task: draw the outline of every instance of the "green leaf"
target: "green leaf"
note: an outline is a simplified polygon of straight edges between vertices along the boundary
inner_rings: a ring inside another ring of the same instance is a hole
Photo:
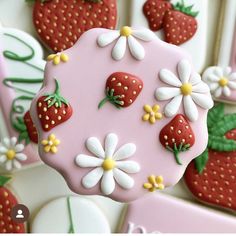
[[[196,12],[192,11],[192,9],[194,5],[186,6],[184,0],[180,0],[182,1],[178,2],[174,5],[172,5],[173,9],[175,10],[183,13],[190,16],[195,17],[200,13],[198,12]]]
[[[20,142],[25,141],[26,145],[27,143],[27,139],[29,138],[28,133],[27,131],[20,133],[19,137],[18,138],[19,143]]]
[[[20,116],[16,118],[19,123],[21,124],[25,124],[23,117]]]
[[[0,185],[1,187],[5,185],[11,178],[11,177],[4,176],[0,176]]]
[[[12,124],[15,129],[20,132],[26,131],[27,129],[25,125],[26,124],[21,124],[19,123],[15,122]]]
[[[215,136],[213,135],[209,135],[208,144],[208,148],[216,151],[225,152],[235,151],[236,149],[236,142],[233,140],[229,140],[224,137]]]
[[[207,163],[208,159],[208,149],[206,149],[203,153],[194,159],[195,164],[195,168],[196,168],[199,174],[201,174],[203,171]]]
[[[224,105],[225,104],[221,103],[215,106],[211,109],[209,110],[207,119],[207,123],[208,129],[213,128],[211,127],[215,127],[213,126],[224,117]]]
[[[236,114],[227,114],[210,129],[209,128],[209,133],[215,136],[223,136],[229,131],[236,128]]]

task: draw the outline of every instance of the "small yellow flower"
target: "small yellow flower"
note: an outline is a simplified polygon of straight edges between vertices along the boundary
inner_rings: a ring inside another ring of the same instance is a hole
[[[145,121],[149,121],[152,125],[153,124],[158,120],[162,119],[163,116],[162,113],[158,112],[160,108],[160,106],[156,104],[152,107],[149,105],[145,105],[143,108],[146,113],[147,114],[144,114],[142,118],[144,122]]]
[[[42,140],[41,143],[44,147],[44,151],[47,153],[50,152],[54,154],[57,153],[58,150],[57,147],[60,143],[60,140],[56,139],[56,136],[54,134],[50,134],[48,137],[48,139]]]
[[[163,183],[163,177],[161,176],[156,176],[152,175],[148,177],[148,183],[144,183],[143,187],[149,191],[149,192],[153,192],[157,190],[163,190],[165,187]]]
[[[69,61],[69,58],[66,54],[62,53],[58,53],[56,54],[52,54],[47,57],[47,61],[53,61],[53,64],[56,65],[60,64],[61,60],[62,62],[66,62]]]

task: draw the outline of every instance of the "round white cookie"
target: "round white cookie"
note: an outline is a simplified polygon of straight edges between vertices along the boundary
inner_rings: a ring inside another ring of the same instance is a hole
[[[92,201],[88,199],[81,197],[71,196],[59,198],[50,202],[43,207],[38,213],[34,219],[31,228],[31,233],[110,233],[110,227],[108,222],[105,216],[99,207]]]

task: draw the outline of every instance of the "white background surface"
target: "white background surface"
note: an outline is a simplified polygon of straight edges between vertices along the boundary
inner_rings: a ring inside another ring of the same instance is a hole
[[[44,165],[42,165],[37,167],[15,173],[11,182],[11,186],[20,198],[22,203],[26,205],[30,210],[31,216],[30,221],[33,217],[42,206],[49,201],[60,196],[64,196],[68,194],[72,194],[65,183],[63,178],[54,170]],[[35,31],[32,24],[32,8],[25,4],[25,0],[0,0],[0,20],[3,26],[21,29],[35,36]],[[212,64],[213,58],[213,47],[215,42],[216,30],[219,8],[219,4],[221,0],[209,0],[209,6],[208,13],[209,17],[208,34],[208,50],[206,67]],[[107,216],[111,225],[113,232],[117,226],[118,220],[119,219],[123,204],[116,203],[110,200],[95,196],[96,197],[90,197],[99,204]],[[191,201],[195,204],[197,204],[187,190],[183,183],[179,183],[177,186],[166,190],[167,193],[186,200]],[[130,0],[118,0],[119,4],[119,14],[120,12],[119,26],[125,25],[129,24],[128,16]]]

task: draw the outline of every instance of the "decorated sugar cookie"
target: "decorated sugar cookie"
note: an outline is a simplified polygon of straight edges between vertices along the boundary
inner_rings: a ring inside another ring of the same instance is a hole
[[[33,21],[37,32],[42,40],[51,50],[55,52],[59,52],[64,50],[73,46],[80,36],[86,31],[92,28],[102,28],[115,29],[117,22],[117,5],[116,0],[64,0],[60,1],[56,0],[25,0],[29,2],[34,2],[33,17]]]
[[[1,166],[8,170],[8,171],[20,168],[39,161],[37,150],[35,145],[38,141],[38,137],[36,129],[34,126],[29,113],[29,107],[32,100],[36,93],[42,87],[44,69],[45,63],[42,59],[43,55],[41,47],[38,42],[29,35],[21,31],[16,29],[0,27],[0,68],[1,66],[0,80],[1,84],[0,89],[0,103],[4,120],[1,120],[2,124],[7,126],[8,133],[5,134],[1,132],[1,145],[0,155],[5,157],[0,159]],[[19,157],[18,153],[22,153],[22,157]],[[12,151],[10,155],[7,151]]]
[[[212,66],[206,69],[203,74],[203,80],[209,85],[211,92],[212,96],[216,101],[220,101],[235,104],[236,102],[236,29],[235,31],[236,13],[235,9],[236,7],[236,2],[233,0],[226,0],[222,2],[222,13],[223,23],[218,31],[219,37],[218,51],[216,61],[216,66]]]
[[[18,201],[14,195],[9,189],[5,187],[5,185],[10,179],[10,177],[0,176],[0,233],[26,233],[25,225],[22,223],[17,223],[12,220],[11,215],[11,211],[14,206],[18,204]]]
[[[31,233],[105,233],[110,233],[110,227],[108,221],[103,213],[99,207],[91,200],[85,198],[72,196],[68,196],[60,198],[54,200],[42,207],[33,220],[31,228]]]
[[[202,202],[227,209],[236,211],[236,181],[235,183],[236,173],[236,114],[224,114],[224,104],[220,104],[210,110],[208,114],[208,123],[209,137],[207,149],[188,166],[185,175],[185,181],[188,187],[195,197]]]
[[[113,199],[121,201],[130,201],[150,192],[162,189],[175,184],[179,181],[192,157],[200,155],[207,145],[207,133],[206,118],[208,109],[213,105],[208,86],[201,81],[200,75],[195,72],[188,55],[181,49],[159,40],[152,31],[144,28],[137,29],[126,26],[118,31],[99,29],[94,29],[84,33],[75,46],[62,53],[68,58],[66,62],[55,63],[50,56],[46,68],[44,86],[35,98],[31,106],[31,113],[33,121],[39,134],[39,151],[41,158],[45,163],[59,171],[65,178],[70,188],[75,192],[81,194],[96,194],[108,196]]]
[[[220,233],[231,233],[236,232],[235,217],[221,214],[213,210],[202,207],[163,194],[153,194],[151,195],[135,201],[129,204],[125,212],[123,223],[119,232],[124,233],[134,234],[140,233],[144,234],[151,233]]]
[[[198,72],[202,71],[205,65],[205,61],[207,50],[207,18],[208,0],[135,0],[131,0],[131,26],[141,26],[148,27],[161,39],[169,43],[180,46],[188,51],[194,59],[193,62]],[[195,50],[200,44],[201,50]]]

